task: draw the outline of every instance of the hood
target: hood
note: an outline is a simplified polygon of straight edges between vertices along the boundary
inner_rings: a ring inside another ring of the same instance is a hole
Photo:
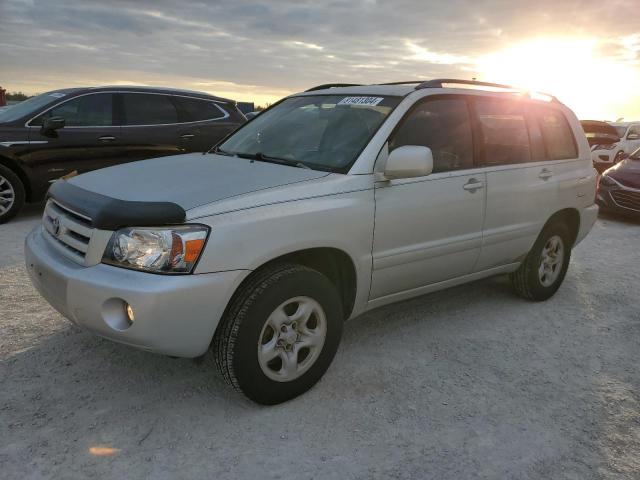
[[[164,157],[111,167],[81,175],[70,179],[69,183],[81,188],[104,196],[122,200],[138,202],[172,202],[187,210],[203,205],[232,197],[262,190],[315,179],[329,175],[326,172],[213,154],[192,153],[178,156]]]
[[[605,172],[609,176],[613,178],[620,183],[631,188],[640,189],[640,159],[636,160],[627,158]]]
[[[605,122],[585,120],[586,121],[580,121],[590,146],[599,145],[609,145],[620,141],[619,135],[615,127]]]

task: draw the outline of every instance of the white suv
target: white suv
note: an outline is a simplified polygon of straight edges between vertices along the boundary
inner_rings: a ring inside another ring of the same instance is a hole
[[[213,347],[218,368],[228,383],[258,403],[271,404],[285,401],[309,389],[324,374],[337,350],[344,321],[376,307],[497,274],[510,274],[516,292],[531,300],[546,300],[558,290],[567,270],[572,248],[586,236],[596,219],[595,176],[585,135],[573,112],[554,98],[534,99],[505,87],[477,82],[438,80],[402,84],[334,87],[328,84],[284,99],[237,130],[210,154],[187,154],[109,168],[52,184],[42,224],[26,239],[26,264],[34,284],[49,302],[75,324],[98,335],[139,348],[175,356],[198,357]]]

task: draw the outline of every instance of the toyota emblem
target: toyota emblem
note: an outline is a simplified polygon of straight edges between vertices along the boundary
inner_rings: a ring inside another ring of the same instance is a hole
[[[56,218],[52,219],[52,224],[54,236],[58,237],[59,236],[61,231],[61,227],[60,223],[59,218]]]

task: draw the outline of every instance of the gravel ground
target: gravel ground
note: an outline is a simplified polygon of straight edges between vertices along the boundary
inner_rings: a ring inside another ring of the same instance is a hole
[[[576,249],[569,272],[558,294],[548,302],[536,304],[515,298],[504,278],[490,279],[379,309],[347,323],[339,353],[324,379],[306,395],[277,407],[260,407],[243,399],[225,386],[208,359],[202,364],[144,353],[91,336],[75,328],[50,308],[31,287],[22,264],[22,239],[39,220],[40,207],[36,205],[11,224],[0,226],[0,474],[1,478],[291,478],[552,479],[640,479],[640,329],[640,224],[609,217],[601,218],[585,241]]]

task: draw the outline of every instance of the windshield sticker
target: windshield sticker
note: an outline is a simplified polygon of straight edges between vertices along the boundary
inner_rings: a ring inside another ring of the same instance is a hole
[[[48,95],[55,98],[61,98],[67,95],[63,93],[52,93]]]
[[[340,101],[337,105],[354,105],[371,106],[375,106],[379,104],[384,99],[381,97],[370,97],[346,97]]]

